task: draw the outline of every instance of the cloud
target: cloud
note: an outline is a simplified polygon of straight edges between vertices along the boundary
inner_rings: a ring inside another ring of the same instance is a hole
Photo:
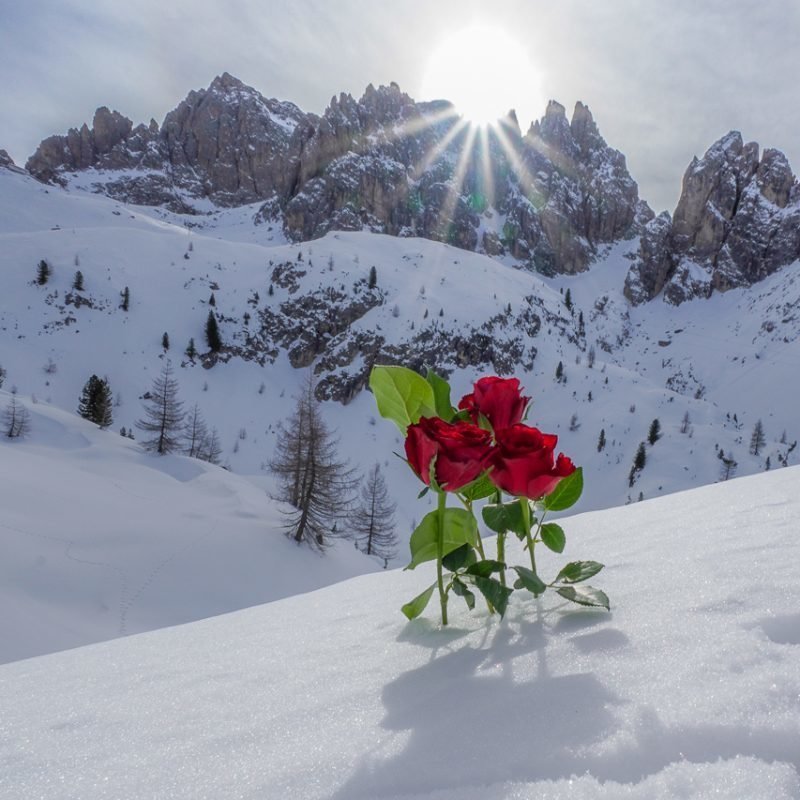
[[[5,77],[6,112],[0,127],[0,144],[22,163],[43,137],[90,120],[97,105],[109,105],[137,121],[159,120],[192,89],[203,87],[226,70],[268,95],[291,100],[306,110],[321,113],[331,96],[345,90],[359,96],[367,84],[395,80],[414,97],[422,85],[427,55],[447,33],[484,20],[518,38],[541,73],[541,89],[569,107],[579,98],[590,106],[606,140],[623,152],[644,196],[658,209],[674,207],[685,165],[731,128],[741,130],[745,137],[784,150],[794,163],[800,163],[799,112],[795,83],[800,70],[800,4],[730,0],[650,2],[628,0],[600,4],[591,0],[508,0],[487,6],[473,0],[406,0],[401,4],[340,0],[336,2],[240,0],[223,4],[206,0],[140,0],[134,3],[31,0],[5,8],[0,37],[0,71]],[[517,110],[523,126],[543,112],[533,96],[519,98]]]

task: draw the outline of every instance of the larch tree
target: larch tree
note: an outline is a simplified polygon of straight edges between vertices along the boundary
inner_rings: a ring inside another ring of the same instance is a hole
[[[395,529],[394,513],[397,505],[390,499],[385,480],[381,472],[379,464],[375,464],[371,469],[361,485],[360,497],[354,507],[349,521],[352,533],[363,552],[369,555],[374,555],[382,559],[391,559],[396,555],[398,541]]]
[[[197,404],[196,403],[186,416],[186,420],[183,431],[184,435],[184,452],[187,456],[195,458],[201,458],[204,451],[208,444],[208,430],[205,422]]]
[[[90,421],[102,428],[108,428],[113,423],[112,394],[108,381],[93,374],[84,386],[79,400],[78,413],[81,417]]]
[[[25,438],[30,432],[30,417],[29,413],[25,407],[17,398],[15,394],[12,394],[3,416],[3,431],[7,438]]]
[[[145,417],[137,422],[137,427],[151,436],[141,441],[145,449],[162,454],[167,454],[179,449],[181,432],[185,415],[182,402],[178,398],[178,384],[174,377],[171,362],[167,360],[158,377],[154,380],[152,388],[146,396],[144,405]]]
[[[292,507],[286,514],[285,532],[297,542],[306,544],[313,549],[324,550],[332,536],[337,535],[338,524],[348,516],[356,483],[353,470],[336,455],[338,442],[324,421],[314,391],[314,382],[310,375],[298,398],[295,410],[286,422],[279,424],[275,451],[269,465],[280,486],[279,497]]]

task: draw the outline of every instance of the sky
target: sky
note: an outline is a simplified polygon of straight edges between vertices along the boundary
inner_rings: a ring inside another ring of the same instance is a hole
[[[322,113],[333,95],[344,91],[360,97],[366,85],[395,81],[416,100],[463,75],[482,75],[502,63],[503,51],[481,52],[480,47],[447,48],[445,43],[465,28],[502,35],[523,58],[497,77],[498,92],[513,90],[515,108],[524,130],[543,113],[548,99],[556,99],[570,110],[579,99],[590,107],[606,141],[624,153],[642,195],[657,211],[674,208],[687,164],[730,129],[740,130],[745,138],[784,151],[795,168],[800,164],[800,107],[797,77],[800,73],[800,3],[751,0],[617,0],[601,3],[591,0],[483,0],[407,0],[391,3],[380,0],[229,0],[225,3],[206,0],[26,0],[0,0],[0,70],[6,98],[0,128],[0,146],[22,165],[44,137],[90,122],[95,109],[104,104],[139,122],[159,121],[192,90],[204,87],[226,70],[269,97],[290,100],[308,112]],[[439,82],[430,74],[443,45],[461,69],[449,69]]]

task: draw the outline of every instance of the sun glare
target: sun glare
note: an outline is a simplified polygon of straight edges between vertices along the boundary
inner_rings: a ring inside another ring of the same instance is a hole
[[[474,26],[455,33],[441,43],[431,56],[423,79],[422,97],[429,100],[444,99],[451,101],[460,115],[474,124],[485,125],[493,123],[519,104],[529,105],[533,95],[538,95],[538,82],[536,74],[523,47],[501,29],[483,26]]]

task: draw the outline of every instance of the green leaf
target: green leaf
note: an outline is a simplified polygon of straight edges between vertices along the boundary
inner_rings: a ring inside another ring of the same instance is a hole
[[[505,568],[505,564],[495,560],[486,559],[471,564],[466,570],[466,574],[482,577],[488,577],[494,572],[502,572]]]
[[[488,504],[483,507],[482,512],[483,519],[488,528],[498,533],[504,533],[507,531],[512,531],[518,535],[524,536],[525,533],[520,505],[516,500],[512,502],[503,504]]]
[[[442,563],[444,567],[451,572],[455,572],[465,567],[472,565],[477,561],[477,557],[472,547],[468,544],[464,544],[443,557]]]
[[[425,486],[419,493],[416,499],[420,499],[425,496],[430,489],[430,487],[429,486]]]
[[[578,561],[571,562],[564,566],[555,579],[556,582],[561,581],[565,583],[579,583],[593,576],[603,569],[604,565],[598,562],[592,561]]]
[[[475,596],[473,592],[471,592],[463,582],[457,578],[455,578],[452,583],[452,587],[455,594],[464,598],[467,605],[470,610],[473,610],[475,605]]]
[[[606,594],[602,591],[589,586],[564,586],[557,589],[557,593],[566,599],[584,606],[602,607],[610,611],[610,601]]]
[[[582,468],[577,468],[572,474],[560,480],[556,487],[550,494],[543,498],[543,503],[545,508],[550,511],[561,511],[570,508],[577,502],[581,495],[583,490],[583,479]]]
[[[492,495],[497,491],[496,487],[491,481],[487,473],[485,473],[471,483],[461,488],[458,493],[468,501],[474,501],[483,499]]]
[[[443,556],[448,554],[465,544],[476,547],[477,543],[477,525],[473,516],[464,509],[448,508],[444,512],[444,541]],[[437,559],[438,511],[432,511],[426,515],[411,536],[410,545],[412,559],[406,569],[414,569],[418,564]]]
[[[513,591],[511,588],[504,587],[497,579],[478,576],[470,576],[470,579],[477,589],[482,593],[485,598],[498,612],[502,618],[508,606],[508,600]]]
[[[412,620],[421,614],[427,605],[436,587],[436,583],[434,583],[420,594],[400,608],[402,612],[409,620]]]
[[[515,588],[524,588],[533,593],[536,598],[546,592],[547,586],[535,572],[528,568],[521,566],[515,566],[511,568],[518,574],[518,579],[515,583]]]
[[[563,552],[566,541],[566,537],[562,528],[558,525],[554,523],[547,523],[542,526],[540,531],[542,542],[552,551],[558,553]]]
[[[435,373],[432,369],[428,369],[426,379],[433,391],[435,404],[434,405],[436,414],[447,422],[451,422],[455,414],[455,409],[453,409],[451,402],[451,388],[448,382]]]
[[[369,384],[376,401],[379,413],[396,424],[405,436],[408,425],[418,422],[421,416],[434,416],[435,400],[433,388],[422,376],[407,368],[395,366],[374,366],[371,372]]]

